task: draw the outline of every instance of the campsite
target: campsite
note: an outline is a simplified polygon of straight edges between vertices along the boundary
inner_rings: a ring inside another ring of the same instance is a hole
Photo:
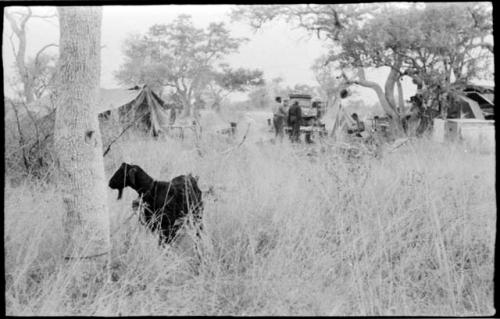
[[[4,222],[5,306],[8,316],[490,316],[495,315],[496,165],[492,6],[488,3],[352,3],[348,4],[240,5],[197,5],[41,7],[11,6],[4,10],[4,121],[5,125]]]

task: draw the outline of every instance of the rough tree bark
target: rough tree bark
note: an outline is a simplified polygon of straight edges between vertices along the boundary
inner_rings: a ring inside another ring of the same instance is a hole
[[[107,203],[107,197],[102,150],[102,142],[95,107],[97,103],[100,81],[100,47],[102,7],[59,7],[60,39],[59,77],[54,138],[63,191],[63,199],[66,212],[63,222],[65,231],[66,258],[79,260],[83,258],[100,261],[106,263],[110,246],[109,217]]]

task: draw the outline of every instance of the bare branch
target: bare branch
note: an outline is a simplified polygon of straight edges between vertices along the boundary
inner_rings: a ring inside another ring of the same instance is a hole
[[[54,47],[58,47],[58,45],[57,44],[51,43],[52,44],[48,44],[41,48],[37,53],[35,57],[35,65],[38,65],[38,60],[41,53],[48,48],[53,46]]]
[[[59,16],[55,13],[51,15],[31,15],[32,18],[36,18],[45,19],[55,18]]]
[[[9,38],[10,42],[13,52],[14,56],[17,56],[17,54],[14,43],[12,38],[14,34],[13,32]]]
[[[26,24],[32,15],[32,11],[30,7],[28,7],[28,13],[20,23],[20,28],[23,32],[25,29]]]
[[[17,34],[16,35],[20,33],[21,31],[18,25],[17,26],[17,22],[10,13],[6,11],[5,14],[6,18],[8,19],[12,29],[13,29],[13,32]]]

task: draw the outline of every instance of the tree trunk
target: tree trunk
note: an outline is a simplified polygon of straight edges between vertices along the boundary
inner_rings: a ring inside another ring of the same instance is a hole
[[[392,108],[387,100],[385,95],[382,89],[377,83],[369,81],[361,80],[356,80],[358,81],[353,81],[354,84],[357,84],[361,86],[373,89],[377,95],[381,104],[381,105],[385,112],[393,118],[399,120],[399,116],[396,111]]]
[[[404,112],[405,112],[405,105],[404,100],[402,84],[399,78],[396,83],[397,84],[398,94],[398,104],[399,112],[400,114]]]
[[[350,83],[357,84],[361,86],[373,89],[377,95],[381,106],[384,110],[390,117],[397,134],[399,135],[403,130],[400,117],[396,110],[391,106],[386,97],[386,95],[380,86],[380,85],[374,82],[368,81],[365,78],[364,71],[362,68],[358,68],[358,74],[359,80],[353,81],[347,81]]]
[[[191,103],[188,99],[183,96],[181,96],[181,101],[183,105],[183,111],[181,117],[187,117],[191,116],[192,112],[192,107]]]
[[[385,91],[385,95],[389,105],[395,110],[397,109],[397,105],[394,96],[394,87],[400,76],[399,71],[401,67],[402,62],[400,57],[398,57],[391,69],[386,81],[384,91]]]
[[[105,264],[109,257],[110,243],[109,216],[107,204],[107,194],[103,160],[101,135],[95,108],[98,100],[100,80],[100,47],[102,7],[59,7],[60,37],[59,82],[56,104],[56,115],[54,136],[63,193],[63,200],[66,213],[63,223],[66,237],[64,242],[66,246],[65,255],[67,259],[100,261]]]

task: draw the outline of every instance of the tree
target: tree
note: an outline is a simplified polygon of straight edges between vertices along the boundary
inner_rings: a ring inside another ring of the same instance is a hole
[[[372,5],[362,4],[336,4],[332,5],[305,4],[301,5],[253,5],[239,6],[230,13],[233,20],[247,21],[254,29],[260,28],[272,20],[281,19],[297,27],[307,30],[319,38],[322,34],[331,41],[337,41],[339,36],[347,26],[355,22],[362,16],[371,10]]]
[[[338,76],[341,73],[333,66],[333,63],[326,63],[328,56],[321,56],[315,60],[311,68],[318,83],[319,87],[319,92],[321,96],[322,100],[324,100],[327,105],[333,105],[333,101],[335,96],[338,92],[340,87],[340,81]],[[335,75],[335,73],[339,73],[339,74]]]
[[[255,86],[248,94],[248,104],[256,108],[261,109],[265,109],[270,107],[274,103],[275,97],[279,96],[283,98],[286,97],[291,90],[290,87],[286,88],[282,85],[283,80],[280,76],[275,78],[271,79],[271,81],[266,83],[262,83],[262,85]]]
[[[249,104],[252,108],[265,109],[269,107],[273,98],[270,94],[270,93],[267,86],[266,85],[262,85],[254,88],[248,94],[248,98]]]
[[[326,63],[328,59],[328,56],[321,56],[315,60],[311,68],[319,85],[319,91],[323,101],[325,101],[326,105],[334,105],[334,100],[340,89],[341,85],[341,81],[339,77],[340,73],[335,66],[331,63]]]
[[[233,69],[226,65],[222,65],[222,70],[213,72],[211,77],[211,81],[209,81],[206,89],[208,97],[212,100],[212,108],[220,112],[220,107],[223,101],[230,93],[237,92],[244,92],[253,87],[264,85],[263,72],[260,70],[250,70],[242,68]]]
[[[359,37],[366,41],[371,39],[367,34],[367,30],[377,35],[378,29],[372,30],[365,26],[365,21],[373,16],[377,8],[375,4],[367,4],[317,5],[307,5],[291,6],[286,5],[274,6],[260,6],[244,7],[234,10],[232,14],[233,19],[248,20],[253,27],[258,28],[265,23],[274,19],[284,18],[286,21],[315,34],[320,38],[321,34],[326,35],[326,40],[333,44],[334,48],[341,49],[340,54],[335,54],[333,49],[330,57],[324,63],[344,57],[350,57],[350,60],[343,63],[340,67],[358,67],[357,79],[349,79],[344,75],[342,87],[346,84],[358,84],[375,90],[385,111],[392,117],[399,126],[399,116],[385,96],[384,92],[376,82],[366,81],[364,74],[365,60],[367,47],[360,45]],[[391,87],[391,82],[395,82],[393,73],[388,78],[386,85],[387,89]],[[378,37],[372,42],[377,44]]]
[[[293,92],[309,94],[313,95],[313,96],[317,94],[318,88],[317,86],[312,86],[307,84],[303,84],[297,83],[299,84],[296,84],[292,87],[287,87],[287,92],[289,93]]]
[[[451,72],[456,73],[455,78],[465,81],[484,70],[485,59],[492,57],[492,44],[485,39],[492,34],[491,11],[491,4],[485,3],[448,4],[402,5],[388,4],[384,5],[372,4],[278,6],[274,7],[264,6],[245,7],[235,10],[234,17],[251,21],[253,27],[259,27],[264,23],[273,19],[281,18],[309,31],[316,33],[319,38],[322,33],[332,45],[332,51],[328,60],[338,63],[341,68],[356,68],[357,72],[354,77],[343,76],[345,84],[368,87],[375,91],[385,112],[393,119],[395,125],[400,127],[400,112],[404,102],[402,96],[401,78],[406,75],[411,76],[419,86],[427,92],[426,97],[427,104],[444,99],[438,95],[448,92],[451,85]],[[383,88],[375,82],[367,81],[363,72],[365,67],[388,67],[390,71]],[[395,88],[398,89],[399,99],[395,99]]]
[[[460,3],[456,4],[428,4],[423,10],[411,10],[405,17],[410,25],[419,25],[417,32],[413,35],[411,48],[397,52],[403,59],[403,73],[412,77],[422,92],[424,107],[439,109],[445,118],[451,97],[462,90],[469,81],[476,78],[492,78],[491,65],[493,60],[492,45],[486,38],[492,36],[492,21],[491,4],[485,3]]]
[[[56,74],[57,66],[56,68],[58,56],[57,55],[43,53],[39,53],[36,57],[32,59],[28,59],[26,66],[27,72],[30,76],[32,93],[35,100],[40,98],[47,92],[53,90],[55,82]]]
[[[47,73],[50,69],[46,67],[49,65],[47,56],[42,53],[50,47],[57,47],[57,44],[48,44],[44,46],[35,54],[35,58],[30,61],[26,61],[26,49],[27,45],[26,34],[26,28],[30,19],[36,18],[49,19],[57,16],[55,14],[43,15],[34,15],[30,7],[26,7],[26,10],[6,10],[5,15],[13,32],[9,39],[15,58],[17,71],[23,86],[22,93],[22,97],[27,104],[31,103],[37,96],[40,92],[41,87],[39,82],[44,82],[48,78],[52,78]],[[18,44],[17,49],[13,39],[14,34],[16,36]],[[43,78],[41,81],[39,75]],[[44,89],[41,90],[43,94]]]
[[[395,85],[399,80],[402,60],[395,52],[395,48],[406,45],[404,36],[404,32],[406,25],[400,15],[400,9],[396,9],[388,6],[382,6],[374,17],[366,20],[361,26],[353,25],[343,33],[342,37],[339,41],[342,48],[341,53],[329,59],[339,59],[342,67],[358,68],[356,79],[349,79],[348,83],[356,84],[365,87],[373,89],[377,94],[381,105],[384,110],[396,123],[400,123],[400,118],[394,96]],[[383,88],[377,83],[366,80],[364,69],[367,67],[385,67],[390,69]]]
[[[194,27],[189,15],[180,15],[171,24],[154,24],[145,35],[131,37],[126,41],[124,50],[125,62],[116,74],[116,78],[122,83],[128,85],[147,84],[156,89],[161,89],[165,87],[171,87],[175,89],[182,102],[184,110],[183,116],[190,115],[194,96],[204,89],[204,75],[212,71],[214,64],[226,55],[237,51],[241,43],[247,39],[231,37],[229,31],[223,23],[211,23],[206,30]]]
[[[102,260],[110,248],[109,217],[108,212],[101,137],[96,110],[100,80],[100,44],[102,7],[59,7],[60,37],[60,55],[58,71],[59,76],[54,137],[55,146],[63,193],[63,200],[66,213],[64,221],[67,248],[66,253],[75,258],[92,256]]]

